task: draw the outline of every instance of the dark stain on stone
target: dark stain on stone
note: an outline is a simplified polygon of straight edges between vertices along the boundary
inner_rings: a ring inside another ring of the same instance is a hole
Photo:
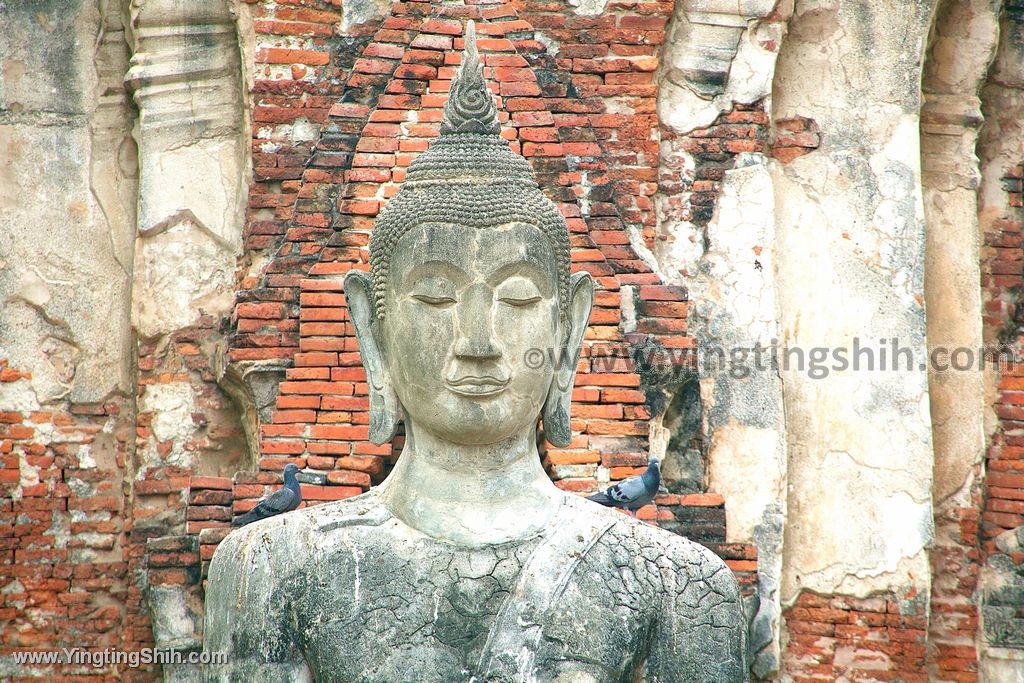
[[[0,12],[0,22],[12,43],[11,54],[5,59],[20,59],[26,63],[29,73],[35,73],[36,92],[53,91],[48,102],[40,103],[42,109],[65,113],[82,113],[84,108],[77,67],[81,59],[79,42],[75,27],[83,6],[82,0],[23,0],[4,3]],[[15,104],[8,100],[7,107]]]

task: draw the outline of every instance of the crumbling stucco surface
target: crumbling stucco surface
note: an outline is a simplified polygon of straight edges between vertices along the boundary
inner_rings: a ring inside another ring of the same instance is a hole
[[[927,588],[930,577],[926,549],[932,538],[932,446],[925,359],[925,324],[923,295],[924,231],[919,148],[920,68],[933,5],[925,0],[905,0],[889,3],[798,2],[778,61],[773,99],[775,119],[806,117],[816,121],[822,133],[821,148],[775,169],[782,343],[790,347],[852,348],[854,338],[877,349],[881,340],[895,338],[914,355],[911,369],[880,371],[876,369],[832,373],[817,380],[795,366],[783,371],[789,451],[789,488],[782,599],[792,601],[801,590],[858,596],[898,587]]]
[[[0,31],[0,251],[0,356],[32,373],[31,388],[42,402],[65,398],[82,402],[99,401],[114,393],[129,392],[131,348],[128,322],[122,312],[128,307],[131,277],[135,151],[126,124],[131,114],[111,83],[109,65],[125,57],[104,37],[120,28],[115,18],[102,16],[93,2],[56,2],[6,3],[3,16],[4,30]]]
[[[982,119],[979,95],[998,43],[1000,1],[976,0],[972,2],[943,2],[938,6],[923,77],[922,140],[922,173],[925,214],[927,220],[925,278],[928,348],[938,356],[946,349],[982,348],[982,306],[977,194],[980,176],[975,148]],[[967,483],[984,452],[984,384],[982,367],[940,369],[936,364],[929,364],[929,383],[935,457],[935,504],[961,506],[971,504]]]
[[[670,208],[682,200],[663,191],[655,199],[661,237],[652,251],[657,270],[668,281],[686,285],[694,302],[687,322],[700,350],[699,376],[709,489],[726,497],[728,541],[755,543],[758,549],[758,605],[751,605],[751,641],[755,672],[763,676],[778,668],[780,649],[780,586],[787,489],[786,431],[781,379],[776,371],[755,358],[755,347],[767,350],[779,336],[776,278],[775,215],[776,195],[768,168],[772,161],[760,153],[738,154],[723,175],[713,218],[707,223]],[[659,72],[658,115],[663,128],[677,137],[708,126],[736,105],[761,104],[768,111],[776,58],[792,3],[768,1],[738,3],[699,1],[676,3]],[[662,175],[675,173],[692,179],[700,160],[680,143],[662,141]]]
[[[1000,4],[997,0],[952,1],[940,0],[935,14],[923,72],[921,125],[923,198],[927,225],[925,251],[925,295],[929,355],[936,360],[929,364],[929,389],[935,464],[934,471],[935,542],[931,552],[933,575],[929,640],[931,676],[945,680],[941,655],[950,651],[975,653],[977,636],[963,627],[976,609],[965,574],[971,571],[963,530],[964,512],[978,506],[980,483],[978,477],[985,450],[984,369],[979,365],[949,367],[949,350],[982,348],[982,268],[977,198],[980,173],[975,148],[982,118],[979,95],[998,43]]]
[[[242,92],[241,52],[230,2],[223,0],[212,2],[149,2],[132,2],[132,65],[126,77],[139,109],[140,185],[133,299],[134,325],[142,337],[154,337],[194,323],[202,314],[226,315],[233,304],[234,271],[240,249],[248,171],[248,150]]]
[[[150,0],[130,3],[132,63],[124,76],[139,109],[135,134],[139,147],[138,221],[133,251],[134,267],[131,318],[138,337],[150,343],[164,362],[174,364],[172,334],[207,320],[222,320],[232,310],[250,169],[247,139],[248,120],[242,64],[247,42],[239,40],[236,20],[248,22],[251,18],[228,0],[185,2]],[[144,477],[149,469],[168,466],[203,467],[194,458],[200,423],[205,424],[203,395],[212,391],[192,378],[177,376],[146,384],[139,393],[138,408],[152,425],[139,447],[137,479]],[[212,356],[216,340],[205,333],[201,353]],[[204,377],[207,384],[216,378]]]
[[[681,132],[709,126],[721,113],[730,110],[735,102],[748,104],[758,101],[770,90],[779,43],[785,30],[785,22],[778,19],[787,14],[787,0],[678,0],[675,4],[659,71],[660,85],[658,110],[661,123]],[[770,17],[778,9],[780,16]]]
[[[709,490],[722,494],[730,502],[726,505],[728,541],[757,543],[759,556],[759,608],[751,637],[755,653],[767,648],[756,661],[757,669],[765,673],[777,668],[782,542],[786,495],[786,430],[780,375],[768,365],[759,366],[754,347],[769,348],[778,336],[778,305],[775,284],[775,218],[772,180],[762,156],[752,154],[741,168],[727,171],[716,217],[706,228],[706,251],[697,266],[698,275],[689,281],[696,303],[690,318],[691,330],[705,351],[701,365],[701,389],[708,446]],[[719,348],[725,355],[721,365],[715,356]]]

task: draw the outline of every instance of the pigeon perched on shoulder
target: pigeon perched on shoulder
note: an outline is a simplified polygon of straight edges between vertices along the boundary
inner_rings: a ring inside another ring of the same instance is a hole
[[[660,486],[661,477],[659,460],[652,455],[648,461],[648,467],[642,474],[630,477],[609,487],[605,491],[596,493],[586,498],[602,505],[624,509],[634,516],[636,510],[652,502],[657,494]]]
[[[290,463],[285,466],[283,477],[285,486],[261,499],[250,511],[234,519],[232,523],[232,527],[239,527],[296,509],[301,502],[301,491],[296,475],[300,470],[296,465]]]

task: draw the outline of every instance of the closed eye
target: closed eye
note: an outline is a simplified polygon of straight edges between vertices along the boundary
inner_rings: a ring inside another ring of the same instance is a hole
[[[524,298],[511,297],[507,296],[499,298],[499,301],[507,305],[515,307],[524,307],[539,302],[542,297],[538,295]]]
[[[455,303],[455,299],[447,296],[438,296],[423,294],[415,294],[411,297],[423,303],[433,306],[447,306]]]

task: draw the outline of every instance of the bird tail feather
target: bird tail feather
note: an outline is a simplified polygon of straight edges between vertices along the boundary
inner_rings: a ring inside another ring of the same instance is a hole
[[[251,511],[233,519],[231,525],[233,527],[241,527],[246,525],[254,521],[257,519]]]

